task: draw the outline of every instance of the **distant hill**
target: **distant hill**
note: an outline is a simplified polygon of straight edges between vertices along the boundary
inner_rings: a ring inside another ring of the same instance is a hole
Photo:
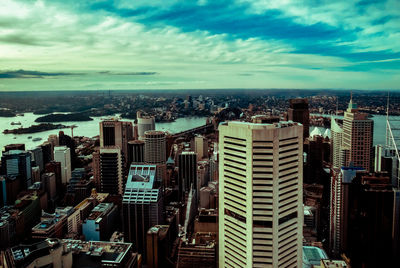
[[[80,121],[89,121],[93,120],[92,118],[85,114],[79,113],[73,113],[71,114],[50,114],[45,116],[39,117],[34,121],[37,122],[61,122]]]

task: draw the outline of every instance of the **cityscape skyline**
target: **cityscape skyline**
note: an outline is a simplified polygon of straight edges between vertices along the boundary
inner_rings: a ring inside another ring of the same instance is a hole
[[[182,89],[257,88],[311,88],[398,89],[400,56],[398,27],[400,16],[400,3],[396,1],[348,1],[322,2],[308,1],[299,3],[295,1],[198,1],[194,2],[170,1],[113,1],[98,1],[87,3],[72,1],[26,1],[4,0],[0,14],[0,55],[2,62],[0,73],[0,91],[135,89]]]
[[[58,135],[45,130],[55,125],[50,123],[24,128],[20,121],[45,108],[42,104],[23,108],[3,109],[4,116],[12,116],[1,124],[10,125],[15,132],[4,131],[3,135],[32,135],[3,145],[0,163],[0,238],[1,265],[9,267],[41,267],[45,265],[64,267],[95,267],[105,263],[118,267],[140,268],[173,267],[185,268],[234,267],[301,267],[305,268],[362,267],[393,267],[400,255],[399,209],[400,205],[398,135],[399,108],[396,104],[390,108],[396,115],[390,117],[382,114],[384,101],[377,95],[359,95],[342,98],[325,94],[292,99],[287,96],[263,96],[175,95],[171,98],[139,94],[74,97],[73,103],[61,96],[47,108],[64,109],[69,105],[79,110],[78,101],[85,106],[86,112],[49,114],[50,110],[36,122],[78,120],[67,133],[56,128]],[[386,138],[373,143],[373,137],[384,129],[380,121],[386,121]],[[135,118],[115,116],[126,108],[133,110]],[[171,132],[160,130],[159,124],[174,124]],[[188,120],[181,127],[171,122],[184,118]],[[26,98],[32,101],[36,99],[46,102],[47,97]],[[187,123],[201,118],[202,125]],[[29,140],[42,141],[31,148]]]

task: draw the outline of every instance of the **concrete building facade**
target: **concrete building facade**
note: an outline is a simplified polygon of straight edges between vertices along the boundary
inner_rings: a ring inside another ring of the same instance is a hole
[[[54,147],[54,160],[61,163],[61,180],[63,184],[64,184],[68,183],[71,177],[71,155],[70,150],[71,149],[66,146],[58,146]]]
[[[220,159],[219,174],[219,267],[302,267],[302,230],[303,222],[302,185],[303,129],[300,123],[282,122],[270,124],[262,124],[230,121],[219,126]]]

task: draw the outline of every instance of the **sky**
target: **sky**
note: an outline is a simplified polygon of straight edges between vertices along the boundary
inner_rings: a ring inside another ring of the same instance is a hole
[[[332,89],[400,89],[400,0],[343,0],[308,0],[304,1],[288,0],[209,0],[189,1],[157,0],[73,1],[69,0],[27,1],[1,0],[0,17],[0,91],[73,90],[146,89],[212,89],[235,88]]]

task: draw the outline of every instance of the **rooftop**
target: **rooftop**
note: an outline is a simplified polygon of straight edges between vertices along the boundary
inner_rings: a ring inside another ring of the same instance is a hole
[[[131,243],[112,242],[98,241],[83,241],[77,240],[63,239],[62,241],[66,248],[70,249],[76,257],[74,259],[78,263],[74,263],[74,265],[85,264],[89,267],[97,267],[96,263],[99,264],[105,265],[106,263],[110,265],[115,264],[119,264],[126,260],[125,256],[131,252],[132,247]]]
[[[38,258],[44,256],[48,255],[52,249],[58,248],[60,245],[60,240],[56,239],[47,239],[43,241],[41,241],[41,242],[29,245],[21,245],[14,247],[10,249],[12,257],[16,263],[22,263],[26,262],[27,265],[31,263],[33,260]]]
[[[109,212],[114,206],[114,204],[112,203],[100,203],[93,209],[87,219],[88,220],[96,220]]]
[[[321,261],[321,267],[326,268],[344,268],[348,267],[345,261],[341,260],[336,260],[324,259],[322,260]]]
[[[155,180],[156,170],[156,165],[133,165],[133,163],[130,167],[127,181],[126,185],[126,189],[139,189],[137,188],[146,189],[152,189]]]
[[[321,249],[317,247],[309,246],[303,246],[303,268],[310,268],[314,266],[315,265],[319,265],[322,259],[324,259],[328,258],[328,257],[324,250]]]
[[[239,121],[231,121],[227,122],[224,122],[220,124],[226,126],[231,126],[247,128],[258,129],[268,129],[283,128],[295,126],[300,126],[303,124],[291,121],[284,121],[276,122],[271,124],[267,123],[254,123]]]

